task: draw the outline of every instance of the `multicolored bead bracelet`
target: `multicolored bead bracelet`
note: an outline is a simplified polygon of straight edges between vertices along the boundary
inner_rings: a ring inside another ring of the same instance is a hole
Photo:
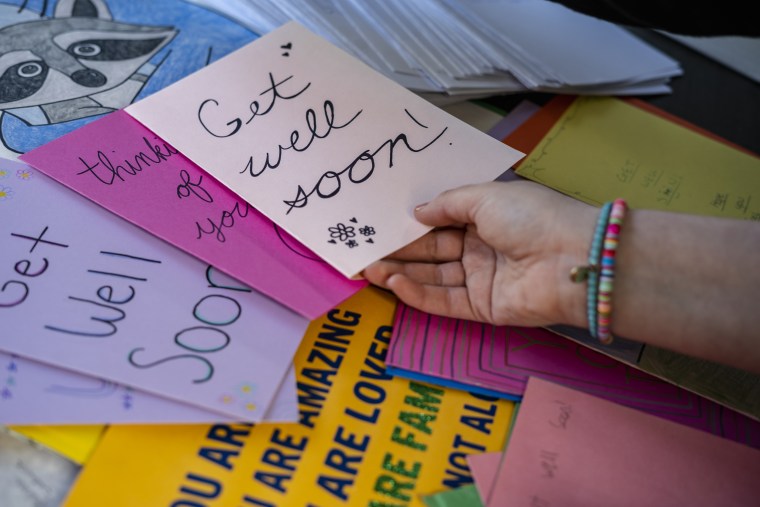
[[[612,339],[610,328],[612,309],[612,291],[614,284],[615,257],[620,229],[627,209],[625,201],[621,199],[617,199],[602,206],[597,222],[588,256],[587,265],[573,267],[570,273],[570,280],[577,283],[587,281],[587,316],[590,334],[604,343],[610,343]]]
[[[601,259],[601,266],[597,294],[597,337],[602,343],[609,344],[613,338],[610,330],[612,317],[612,297],[614,285],[617,247],[619,242],[619,235],[627,209],[627,203],[622,199],[617,199],[613,202],[604,238]]]

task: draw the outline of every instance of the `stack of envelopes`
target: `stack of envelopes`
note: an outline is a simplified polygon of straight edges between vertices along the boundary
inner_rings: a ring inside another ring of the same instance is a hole
[[[290,20],[296,20],[397,82],[435,101],[460,100],[481,96],[529,91],[601,95],[659,94],[669,92],[668,80],[682,73],[678,63],[621,27],[571,10],[549,0],[440,0],[367,2],[356,0],[333,0],[324,2],[257,0],[196,0],[199,4],[213,7],[246,24],[259,33],[266,33]]]

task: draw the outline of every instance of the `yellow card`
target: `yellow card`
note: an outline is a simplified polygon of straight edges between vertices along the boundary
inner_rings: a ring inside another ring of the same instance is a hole
[[[634,208],[645,208],[739,219],[760,220],[760,159],[618,99],[608,98],[580,97],[573,102],[516,171],[519,174],[595,206],[622,196]],[[756,418],[760,412],[757,396],[747,395],[757,391],[760,376],[650,346],[643,346],[632,365],[677,385]],[[609,347],[580,340],[586,345],[619,358],[615,344]]]
[[[465,458],[469,454],[503,449],[512,414],[513,403],[389,376],[384,372],[384,360],[391,334],[395,300],[383,291],[369,287],[310,325],[295,359],[301,416],[299,424],[220,424],[212,426],[110,426],[103,440],[80,477],[67,502],[67,507],[159,505],[190,506],[338,506],[342,505],[385,506],[423,506],[420,496],[471,482]]]
[[[760,159],[619,100],[611,98],[579,97],[574,102],[520,166],[517,172],[522,176],[541,183],[591,204],[599,205],[617,197],[625,197],[631,207],[684,212],[723,217],[760,220]]]

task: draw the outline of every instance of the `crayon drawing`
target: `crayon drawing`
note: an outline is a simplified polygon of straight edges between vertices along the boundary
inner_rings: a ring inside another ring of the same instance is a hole
[[[123,108],[210,63],[256,38],[257,34],[212,11],[182,0],[132,0],[125,2],[98,0],[70,0],[0,2],[0,155],[13,158],[113,111]]]

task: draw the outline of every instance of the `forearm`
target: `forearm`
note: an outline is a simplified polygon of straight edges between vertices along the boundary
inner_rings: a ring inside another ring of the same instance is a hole
[[[633,210],[628,213],[621,234],[618,250],[613,299],[613,333],[654,345],[702,358],[709,359],[760,373],[760,308],[758,301],[760,278],[760,262],[757,257],[760,247],[760,225],[749,222],[718,219],[644,210]]]
[[[421,223],[440,228],[364,271],[369,280],[393,291],[407,304],[427,312],[502,325],[537,326],[560,324],[588,327],[587,284],[570,281],[570,270],[588,263],[589,250],[600,210],[529,181],[467,186],[445,192],[427,204],[414,210]],[[760,261],[760,223],[633,209],[626,214],[620,234],[612,298],[612,322],[612,334],[760,373]]]

